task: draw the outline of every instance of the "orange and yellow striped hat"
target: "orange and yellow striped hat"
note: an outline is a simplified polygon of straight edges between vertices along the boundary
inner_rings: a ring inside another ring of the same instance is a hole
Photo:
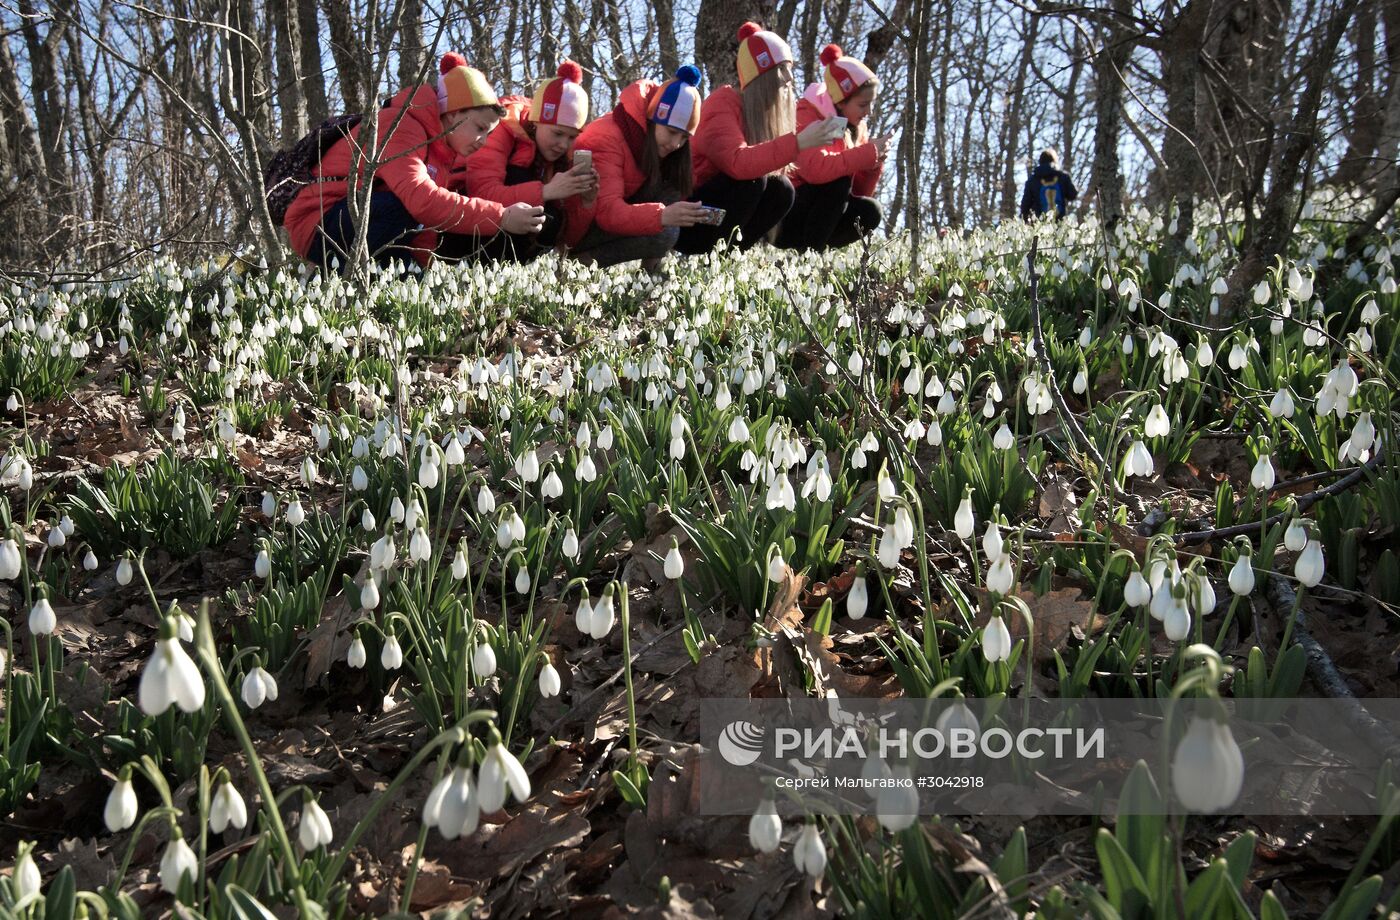
[[[465,57],[455,52],[447,52],[440,61],[440,75],[437,82],[437,94],[440,113],[444,114],[455,111],[483,106],[498,106],[499,102],[496,93],[484,75],[478,70],[468,66]]]

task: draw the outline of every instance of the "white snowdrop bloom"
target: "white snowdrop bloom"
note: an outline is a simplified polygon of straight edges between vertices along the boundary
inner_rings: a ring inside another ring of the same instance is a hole
[[[777,813],[774,801],[770,798],[765,798],[749,821],[748,832],[750,844],[760,853],[771,853],[776,851],[781,842],[782,822]]]
[[[367,662],[367,652],[366,647],[361,637],[356,635],[350,645],[347,654],[347,664],[353,669],[360,669],[364,667]]]
[[[820,878],[824,873],[827,862],[827,852],[816,825],[808,823],[803,829],[794,847],[794,861],[798,870],[814,878]]]
[[[1144,426],[1144,436],[1151,438],[1163,437],[1170,433],[1171,424],[1164,407],[1159,403],[1154,405],[1148,413]]]
[[[1294,573],[1299,582],[1306,587],[1315,587],[1321,580],[1325,570],[1324,558],[1321,543],[1313,539],[1309,539],[1295,563]]]
[[[1173,593],[1169,595],[1170,601],[1166,604],[1162,618],[1164,633],[1170,641],[1182,641],[1189,635],[1192,621],[1189,608],[1184,597],[1178,597]]]
[[[0,541],[0,579],[7,580],[12,580],[20,576],[23,566],[23,559],[17,542],[11,537]]]
[[[672,580],[678,580],[682,577],[684,570],[684,562],[677,544],[673,539],[672,546],[664,558],[663,571],[666,578]]]
[[[912,779],[909,766],[897,765],[891,769],[891,779],[896,781],[890,784],[881,785],[876,795],[876,809],[878,822],[890,833],[897,833],[911,827],[917,819],[919,806],[919,791]]]
[[[1153,472],[1153,459],[1142,440],[1134,440],[1131,445],[1125,457],[1123,464],[1124,476],[1150,476]]]
[[[972,538],[975,524],[970,488],[964,492],[963,498],[955,512],[953,523],[955,533],[960,539],[967,540]]]
[[[1251,472],[1251,483],[1254,488],[1264,492],[1272,489],[1276,480],[1276,475],[1269,454],[1261,454]]]
[[[253,667],[245,676],[240,687],[240,694],[243,701],[250,710],[259,708],[265,701],[277,701],[279,690],[275,678],[260,665]]]
[[[589,454],[585,452],[581,456],[579,461],[575,468],[575,477],[577,481],[584,482],[592,482],[596,480],[597,476],[597,471],[594,462]]]
[[[1002,595],[1010,594],[1015,585],[1015,574],[1009,553],[1004,552],[991,563],[986,576],[986,585],[989,591]]]
[[[158,874],[161,889],[172,894],[177,893],[182,880],[188,877],[192,883],[198,878],[198,859],[182,836],[176,836],[167,846],[160,860]]]
[[[1125,602],[1130,606],[1139,608],[1147,605],[1152,601],[1153,589],[1143,576],[1140,570],[1134,570],[1126,581],[1123,592]]]
[[[95,553],[89,548],[83,557],[82,564],[84,570],[89,572],[96,571],[100,563]]]
[[[523,766],[515,756],[506,749],[505,745],[498,741],[488,749],[478,772],[478,794],[482,812],[488,815],[498,811],[505,805],[508,791],[518,802],[523,802],[529,798],[531,791],[530,780]]]
[[[851,620],[861,620],[867,612],[869,600],[867,578],[863,575],[857,574],[846,599],[846,611]]]
[[[523,565],[517,568],[514,581],[514,585],[516,592],[523,595],[528,593],[530,589],[531,581],[528,571]]]
[[[994,560],[1001,556],[1003,552],[1004,544],[999,525],[994,521],[989,521],[985,527],[982,543],[984,554],[988,560]]]
[[[403,654],[401,646],[395,634],[391,633],[385,640],[381,648],[380,661],[382,667],[386,670],[398,670],[403,664]]]
[[[1232,805],[1241,793],[1244,771],[1242,754],[1227,725],[1208,718],[1192,716],[1185,733],[1175,750],[1171,766],[1172,788],[1177,798],[1185,808],[1192,812],[1205,813],[1220,811]]]
[[[414,531],[409,543],[409,555],[411,560],[415,562],[422,562],[428,560],[432,553],[432,543],[425,528],[420,525]]]
[[[541,495],[547,500],[558,498],[563,495],[563,483],[555,470],[551,469],[544,479],[541,486]]]
[[[359,598],[361,608],[365,610],[374,610],[380,603],[380,594],[376,580],[371,572],[362,585]]]
[[[305,520],[305,513],[299,499],[294,499],[288,504],[285,514],[285,519],[288,524],[294,528],[299,527]]]
[[[303,850],[310,852],[320,846],[326,846],[331,843],[333,835],[328,815],[314,799],[307,799],[300,817],[299,834],[299,842]]]
[[[424,490],[431,490],[437,486],[440,478],[440,472],[438,464],[433,460],[426,457],[419,464],[417,475],[417,482]]]
[[[46,636],[59,626],[59,619],[53,610],[53,605],[49,603],[49,598],[41,596],[29,610],[29,631],[36,636]]]
[[[133,783],[129,777],[118,779],[109,793],[104,809],[104,822],[109,832],[115,833],[133,826],[139,814],[139,806]]]
[[[1283,387],[1276,391],[1269,405],[1269,413],[1276,418],[1292,418],[1295,411],[1295,405],[1291,394],[1287,388]]]
[[[614,441],[613,425],[609,424],[600,431],[598,437],[598,445],[599,449],[606,451],[612,448]]]
[[[471,772],[467,767],[458,765],[440,779],[431,791],[425,803],[423,822],[426,827],[437,827],[444,839],[451,840],[474,833],[479,824],[480,807]]]
[[[533,448],[524,452],[515,462],[515,470],[525,483],[533,482],[539,478],[540,472],[540,467],[537,453]]]
[[[223,781],[212,798],[209,817],[210,831],[220,835],[228,828],[242,829],[247,826],[248,818],[246,803],[231,782]]]
[[[541,696],[545,698],[552,698],[558,696],[562,688],[562,682],[561,675],[547,656],[538,678],[538,688]]]
[[[122,586],[128,585],[131,581],[134,575],[134,568],[129,557],[124,557],[118,561],[115,572],[115,578],[118,584]]]
[[[1012,648],[1012,639],[1008,628],[1000,615],[993,615],[984,629],[982,640],[984,655],[989,662],[1005,661],[1009,658]]]
[[[484,680],[494,675],[497,668],[497,659],[493,646],[488,642],[480,642],[474,646],[471,657],[471,666],[474,674],[478,680]]]
[[[592,442],[592,429],[589,421],[586,419],[579,424],[575,438],[575,445],[581,452],[585,452],[590,449]]]
[[[769,559],[767,567],[767,572],[769,580],[775,583],[779,583],[783,580],[787,566],[780,552],[774,551]]]
[[[309,486],[313,484],[317,481],[318,471],[317,465],[313,457],[307,456],[303,460],[299,468],[300,479],[304,486]]]
[[[163,636],[157,641],[155,650],[143,669],[138,688],[138,701],[143,713],[154,717],[166,711],[172,704],[177,705],[183,712],[192,713],[202,708],[205,701],[205,688],[196,665],[183,648],[175,633],[176,625],[168,619],[161,629]]]
[[[265,580],[271,575],[271,563],[270,556],[266,547],[260,548],[255,558],[254,571],[255,577]]]
[[[260,510],[265,517],[270,518],[275,516],[277,505],[277,500],[275,495],[265,490],[262,495]]]
[[[371,532],[376,529],[377,523],[373,514],[370,509],[367,507],[363,509],[361,516],[361,526],[364,531]]]
[[[580,543],[576,532],[574,528],[570,527],[566,532],[562,542],[561,549],[565,556],[571,560],[575,561],[579,558],[580,552]]]
[[[455,436],[449,438],[447,445],[444,452],[444,460],[449,467],[462,465],[465,461],[465,454],[463,446],[459,438]]]
[[[495,512],[496,506],[496,501],[494,495],[488,485],[483,483],[477,492],[476,506],[479,514],[484,515],[488,515]]]

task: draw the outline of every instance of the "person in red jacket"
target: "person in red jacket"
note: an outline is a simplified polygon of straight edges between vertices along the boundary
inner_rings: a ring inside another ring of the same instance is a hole
[[[574,252],[580,260],[604,266],[640,259],[651,269],[674,248],[680,230],[704,219],[707,212],[700,203],[685,200],[694,189],[690,142],[700,119],[699,70],[684,64],[668,82],[639,81],[624,88],[612,113],[589,123],[576,142],[576,151],[590,150],[598,178],[598,192],[592,208],[578,197],[566,200],[571,226],[574,220],[592,221],[592,225]]]
[[[411,259],[426,267],[443,238],[458,234],[484,239],[500,232],[537,233],[543,220],[543,208],[524,203],[507,205],[461,194],[460,160],[478,149],[504,113],[488,81],[457,53],[444,55],[436,84],[401,89],[377,114],[378,136],[374,188],[369,198],[366,230],[370,254],[383,266]],[[362,175],[368,159],[358,145],[363,123],[325,151],[312,183],[302,188],[283,219],[295,252],[326,269],[336,262],[348,266],[347,254],[357,239],[346,184],[352,167]]]
[[[507,204],[522,203],[545,207],[544,228],[536,235],[498,234],[482,244],[477,257],[498,260],[528,261],[558,243],[575,246],[588,228],[582,221],[568,222],[563,202],[570,197],[580,196],[588,206],[597,192],[597,172],[588,164],[572,164],[572,149],[588,119],[589,99],[581,83],[582,71],[577,63],[566,61],[558,68],[557,76],[540,84],[532,99],[508,96],[501,101],[507,113],[482,146],[466,160],[466,188],[471,196]]]
[[[748,21],[738,31],[737,73],[739,89],[727,85],[717,88],[705,99],[700,124],[693,141],[697,195],[703,204],[726,211],[721,224],[699,224],[681,231],[676,249],[684,253],[700,253],[712,249],[721,238],[728,239],[737,229],[739,249],[751,248],[781,221],[794,202],[794,188],[785,173],[801,152],[836,140],[832,123],[814,123],[799,134],[794,128],[793,57],[790,47],[780,36]]]
[[[890,144],[890,135],[869,138],[867,119],[880,84],[875,74],[859,60],[844,55],[838,45],[828,44],[819,55],[825,70],[823,83],[809,85],[797,106],[798,129],[839,114],[849,126],[833,143],[800,153],[792,177],[796,190],[795,202],[782,224],[777,237],[777,246],[796,249],[823,249],[848,245],[879,227],[883,213],[873,197]]]

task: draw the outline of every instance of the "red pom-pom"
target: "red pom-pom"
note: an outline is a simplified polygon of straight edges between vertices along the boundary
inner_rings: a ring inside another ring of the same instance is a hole
[[[755,22],[747,21],[739,27],[737,35],[738,41],[742,42],[759,31],[761,31],[761,26]]]
[[[829,67],[841,57],[843,56],[843,51],[839,45],[833,43],[825,46],[820,52],[819,59],[822,65]]]
[[[583,75],[581,66],[575,62],[566,60],[558,67],[557,76],[567,81],[577,83],[581,83]]]
[[[467,66],[467,61],[461,54],[454,52],[447,52],[442,58],[440,64],[440,73],[445,75],[454,68]]]

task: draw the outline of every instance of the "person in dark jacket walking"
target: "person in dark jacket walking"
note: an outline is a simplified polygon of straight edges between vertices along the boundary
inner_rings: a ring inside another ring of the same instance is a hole
[[[1023,220],[1053,212],[1057,220],[1065,216],[1068,202],[1076,200],[1078,193],[1069,175],[1058,168],[1058,155],[1055,150],[1047,148],[1040,155],[1038,165],[1030,174],[1024,187],[1020,208],[1020,215]]]

